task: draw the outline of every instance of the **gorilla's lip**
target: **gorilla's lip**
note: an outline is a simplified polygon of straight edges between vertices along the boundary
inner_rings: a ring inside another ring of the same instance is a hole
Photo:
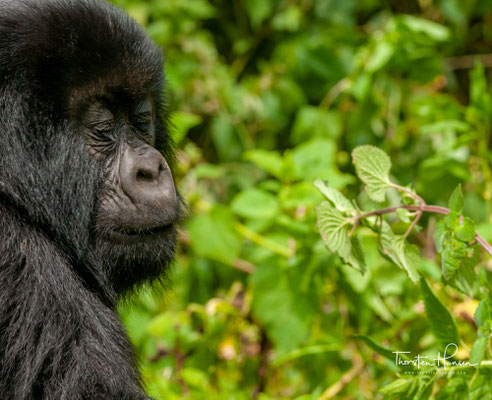
[[[160,225],[155,225],[147,227],[134,228],[118,227],[112,229],[108,232],[107,239],[117,242],[128,243],[148,241],[152,239],[157,238],[168,235],[173,232],[175,224],[171,223]]]
[[[114,230],[121,234],[129,236],[152,235],[168,232],[173,225],[174,224],[163,224],[165,225],[160,225],[148,227],[138,228],[118,228]]]

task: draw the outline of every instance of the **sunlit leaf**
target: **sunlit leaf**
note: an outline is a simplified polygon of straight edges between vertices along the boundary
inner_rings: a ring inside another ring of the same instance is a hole
[[[338,190],[328,186],[326,183],[319,179],[316,179],[314,184],[327,199],[340,211],[347,211],[354,210],[354,207],[350,201],[341,193]]]
[[[366,184],[365,188],[366,192],[371,199],[378,202],[384,201],[386,190],[390,187],[391,183],[389,178],[389,174],[391,166],[391,162],[388,156],[382,150],[370,145],[356,147],[352,153],[353,162],[356,168],[356,172],[359,178]]]
[[[231,207],[234,212],[239,215],[247,218],[270,219],[276,216],[279,209],[279,205],[276,197],[269,193],[258,189],[249,189],[238,194],[232,202]]]

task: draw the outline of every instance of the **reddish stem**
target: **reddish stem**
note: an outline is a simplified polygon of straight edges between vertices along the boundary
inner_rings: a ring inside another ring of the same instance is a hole
[[[448,208],[439,206],[431,205],[400,205],[402,206],[397,206],[385,208],[368,212],[358,215],[354,217],[355,221],[371,216],[377,215],[381,215],[394,212],[399,209],[405,209],[411,211],[419,211],[435,213],[446,215],[451,211]],[[488,254],[492,257],[492,245],[490,244],[483,238],[477,233],[475,233],[475,239]]]

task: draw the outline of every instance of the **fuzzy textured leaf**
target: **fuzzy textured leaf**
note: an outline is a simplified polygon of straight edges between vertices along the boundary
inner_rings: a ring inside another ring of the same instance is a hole
[[[329,250],[339,255],[345,263],[350,265],[364,274],[366,268],[362,248],[360,242],[356,236],[352,237],[349,236],[349,231],[352,225],[351,221],[338,210],[332,206],[329,202],[323,202],[317,207],[318,223],[318,229],[324,242]]]
[[[320,191],[338,210],[343,211],[347,211],[354,210],[354,207],[350,201],[341,193],[336,189],[328,186],[320,179],[316,179],[314,184]]]
[[[401,236],[395,235],[387,223],[383,223],[379,239],[380,251],[389,258],[397,265],[405,271],[413,282],[418,283],[420,276],[417,270],[417,266],[420,259],[418,248],[414,245],[407,243],[405,239]]]
[[[387,154],[381,150],[371,145],[363,145],[363,146],[356,147],[352,153],[353,164],[354,163],[358,177],[366,184],[365,189],[368,196],[373,200],[377,202],[384,202],[386,190],[392,185],[389,179],[389,174],[391,167],[391,161]]]

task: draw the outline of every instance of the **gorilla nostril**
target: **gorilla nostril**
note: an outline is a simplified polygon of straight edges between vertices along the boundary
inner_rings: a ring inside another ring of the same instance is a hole
[[[145,182],[150,182],[154,181],[154,177],[152,173],[149,171],[141,169],[139,169],[136,176],[137,183],[138,181]]]

